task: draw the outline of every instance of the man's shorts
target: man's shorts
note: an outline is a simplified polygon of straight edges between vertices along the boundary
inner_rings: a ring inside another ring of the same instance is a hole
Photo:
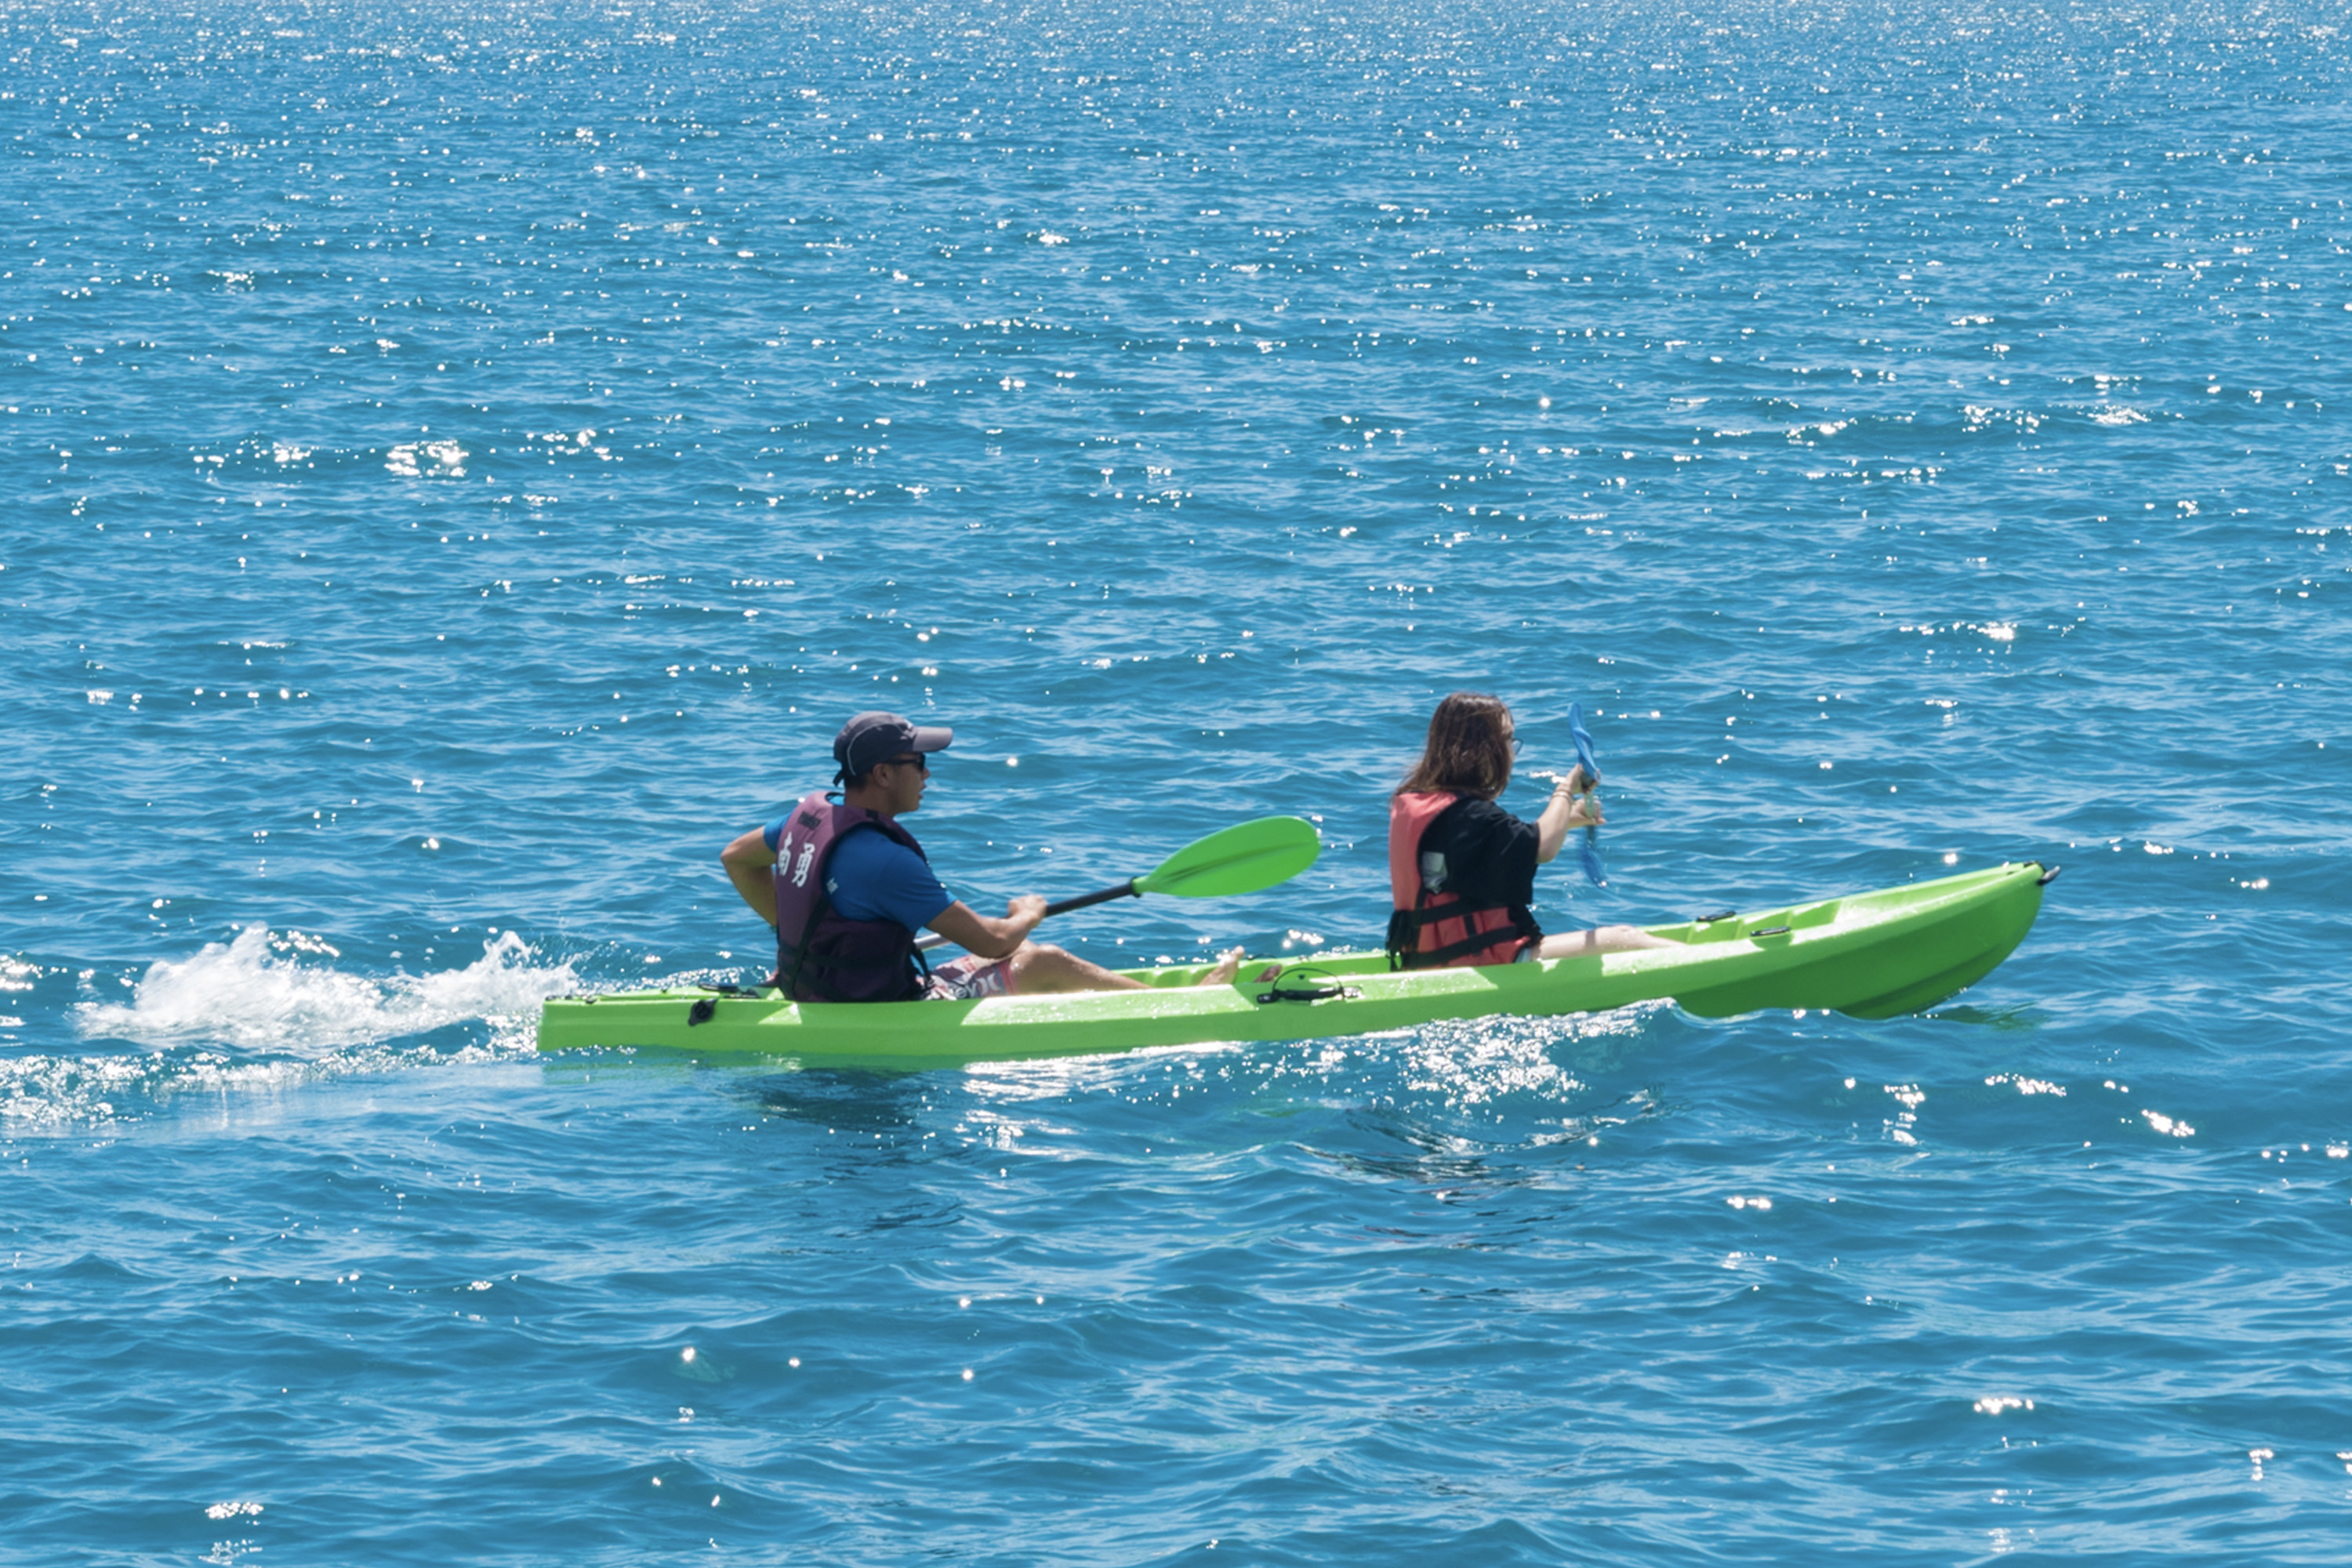
[[[974,955],[967,955],[932,968],[925,995],[927,999],[975,1000],[996,995],[1012,995],[1014,990],[1013,966],[1010,959],[989,961]]]

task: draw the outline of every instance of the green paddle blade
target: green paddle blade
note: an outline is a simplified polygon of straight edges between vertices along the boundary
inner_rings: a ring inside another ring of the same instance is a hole
[[[1261,890],[1289,879],[1312,865],[1319,854],[1320,837],[1313,825],[1295,816],[1257,819],[1227,828],[1188,845],[1134,883],[1138,892],[1198,898],[1230,896]]]

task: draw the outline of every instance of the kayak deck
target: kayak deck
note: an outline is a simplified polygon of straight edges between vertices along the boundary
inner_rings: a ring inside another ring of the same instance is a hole
[[[1200,987],[1201,965],[1125,971],[1150,989],[884,1004],[793,1004],[771,988],[686,987],[550,999],[538,1035],[541,1051],[597,1047],[685,1050],[698,1057],[761,1056],[813,1066],[905,1070],[1212,1042],[1275,1041],[1366,1033],[1492,1015],[1558,1016],[1670,998],[1690,1012],[1711,1018],[1780,1007],[1834,1010],[1867,1019],[1919,1012],[1983,977],[2012,952],[2031,928],[2053,870],[2026,862],[1882,890],[1645,929],[1673,946],[1489,967],[1391,972],[1382,952],[1340,952],[1305,958],[1244,960],[1234,984]]]

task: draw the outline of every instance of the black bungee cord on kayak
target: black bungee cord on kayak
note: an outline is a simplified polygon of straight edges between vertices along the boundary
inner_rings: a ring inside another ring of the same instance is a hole
[[[1275,983],[1268,990],[1254,994],[1253,1001],[1260,1005],[1282,1002],[1305,1003],[1361,996],[1361,988],[1346,984],[1323,966],[1317,964],[1301,964],[1277,970],[1271,977]],[[1307,985],[1285,985],[1280,983],[1293,978],[1324,982]]]

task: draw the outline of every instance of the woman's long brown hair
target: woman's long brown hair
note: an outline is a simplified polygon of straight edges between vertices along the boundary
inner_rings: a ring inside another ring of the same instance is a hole
[[[1509,710],[1498,698],[1484,693],[1456,692],[1444,698],[1431,720],[1423,754],[1393,793],[1448,792],[1481,799],[1494,800],[1507,784],[1512,769],[1512,745],[1506,728],[1510,719]]]

